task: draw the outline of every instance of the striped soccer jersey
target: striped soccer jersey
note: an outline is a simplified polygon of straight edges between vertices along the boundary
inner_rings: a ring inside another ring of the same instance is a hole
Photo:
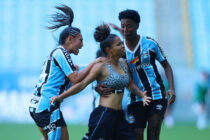
[[[124,42],[126,53],[126,57],[130,70],[133,79],[135,83],[140,89],[144,91],[146,90],[148,96],[152,97],[153,100],[161,99],[163,98],[164,90],[165,90],[162,79],[161,78],[154,60],[159,60],[157,61],[161,62],[167,59],[166,58],[163,52],[156,41],[155,41],[149,37],[143,36],[142,35],[135,49],[132,51],[128,48],[125,42]],[[142,101],[142,98],[133,94],[129,94],[129,104],[139,101]]]
[[[40,97],[39,101],[36,107],[36,111],[34,112],[38,113],[42,111],[47,109],[50,110],[50,100],[52,96],[57,96],[62,93],[68,88],[72,85],[72,84],[68,78],[67,76],[69,76],[72,72],[76,70],[71,59],[70,54],[64,47],[60,46],[53,50],[48,58],[45,62],[43,66],[43,68],[37,84],[36,83],[34,94]]]

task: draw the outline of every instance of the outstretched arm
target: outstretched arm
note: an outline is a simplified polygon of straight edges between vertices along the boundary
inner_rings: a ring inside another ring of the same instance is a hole
[[[123,35],[123,33],[120,27],[116,26],[115,24],[109,23],[110,27],[111,25],[112,27],[113,28],[121,33],[122,37]],[[123,38],[124,38],[125,37],[123,37]]]
[[[84,78],[86,79],[84,79],[78,83],[75,84],[66,91],[58,96],[56,96],[52,97],[50,102],[53,103],[56,101],[60,102],[61,101],[64,99],[77,93],[84,89],[87,85],[94,81],[99,76],[102,71],[102,66],[105,64],[101,63],[98,63],[94,65],[87,76]]]
[[[152,98],[147,96],[147,91],[143,91],[139,89],[133,81],[131,77],[130,79],[130,82],[128,88],[131,93],[141,97],[143,98],[143,106],[148,105],[150,104],[148,103],[150,103]]]
[[[153,98],[147,96],[147,91],[144,91],[144,92],[139,89],[133,81],[131,78],[130,81],[128,88],[131,93],[141,97],[143,98],[143,105],[145,106],[146,105],[150,105],[148,104],[152,101],[149,101]]]
[[[174,84],[173,72],[171,67],[167,60],[163,60],[165,61],[161,62],[161,64],[163,67],[165,71],[165,73],[169,83],[169,89],[166,94],[165,98],[167,99],[168,95],[170,95],[169,104],[175,103],[174,102],[176,98]]]

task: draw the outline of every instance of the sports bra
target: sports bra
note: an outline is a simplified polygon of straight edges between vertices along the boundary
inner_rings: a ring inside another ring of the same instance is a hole
[[[110,88],[114,89],[114,91],[117,90],[122,91],[120,92],[121,94],[124,90],[124,88],[128,86],[129,82],[129,78],[127,70],[123,64],[121,64],[123,63],[119,61],[119,62],[125,73],[126,74],[120,74],[115,71],[110,64],[107,64],[108,70],[109,70],[109,74],[107,78],[104,80],[96,82],[99,84],[102,84],[107,87]],[[117,93],[119,92],[114,92]]]

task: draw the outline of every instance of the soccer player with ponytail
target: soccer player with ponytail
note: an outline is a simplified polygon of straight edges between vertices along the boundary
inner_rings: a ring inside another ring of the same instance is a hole
[[[68,140],[69,138],[67,127],[62,114],[60,110],[60,103],[58,102],[53,105],[50,104],[50,100],[52,96],[57,96],[64,92],[68,88],[76,83],[81,81],[88,73],[93,65],[101,61],[101,58],[96,59],[85,68],[81,71],[77,71],[77,70],[71,58],[70,54],[78,55],[79,51],[83,45],[83,40],[82,35],[79,28],[71,26],[74,18],[74,15],[72,9],[65,5],[60,6],[55,8],[60,11],[52,16],[52,26],[48,27],[48,29],[55,30],[63,26],[66,26],[61,33],[59,39],[59,46],[52,50],[50,54],[44,64],[39,80],[36,85],[33,95],[31,99],[29,108],[30,114],[33,119],[44,137],[44,140],[50,139],[51,140]]]

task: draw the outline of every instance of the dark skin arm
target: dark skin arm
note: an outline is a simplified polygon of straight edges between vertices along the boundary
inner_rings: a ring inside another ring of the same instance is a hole
[[[127,88],[131,93],[132,94],[139,96],[143,98],[143,106],[149,105],[150,101],[151,103],[152,98],[147,96],[147,91],[144,91],[144,92],[139,89],[130,77],[130,82],[128,87]]]
[[[109,24],[110,26],[121,33],[122,37],[123,35],[123,30],[122,32],[121,28],[114,24],[110,23]],[[124,38],[124,37],[123,36],[123,38]]]
[[[103,85],[97,85],[95,88],[95,90],[101,95],[99,96],[107,97],[110,93],[111,95],[111,91],[114,90],[112,88],[108,88]]]
[[[167,99],[168,95],[170,96],[169,100],[169,104],[175,103],[174,102],[176,98],[174,84],[173,72],[171,67],[167,60],[163,60],[165,61],[161,62],[161,64],[163,67],[167,78],[169,83],[169,89],[166,94],[165,98]]]
[[[113,26],[111,27],[118,31],[122,34],[122,32],[121,28],[115,25],[116,24],[109,23],[110,26]]]

